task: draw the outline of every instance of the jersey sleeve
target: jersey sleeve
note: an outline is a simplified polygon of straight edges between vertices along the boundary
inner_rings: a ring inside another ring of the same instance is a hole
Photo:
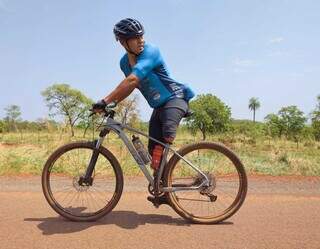
[[[161,57],[159,49],[156,47],[149,47],[143,51],[141,55],[139,55],[137,59],[137,63],[135,65],[132,69],[132,73],[138,77],[141,80],[146,77],[148,73],[158,66],[161,61]]]
[[[124,73],[125,77],[126,77],[131,73],[131,69],[129,68],[127,56],[125,55],[121,58],[120,63],[120,67],[122,72]]]
[[[124,64],[122,60],[120,60],[120,64],[119,62],[120,66],[120,68],[123,73],[125,73],[124,66]]]
[[[120,63],[120,68],[122,72],[123,72],[126,77],[127,75],[126,76],[125,62],[126,64],[125,60],[125,56],[124,55],[121,59],[119,65]]]

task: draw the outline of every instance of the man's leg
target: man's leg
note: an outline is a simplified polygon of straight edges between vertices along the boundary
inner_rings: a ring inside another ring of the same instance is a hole
[[[163,141],[171,144],[174,140],[176,136],[177,129],[181,120],[184,116],[187,110],[183,110],[179,108],[172,107],[168,108],[164,108],[160,115],[160,119],[162,124],[161,129],[162,127],[162,131]]]
[[[157,127],[157,131],[153,132],[158,135],[161,134],[161,138],[156,138],[159,140],[164,143],[167,143],[172,144],[176,136],[176,132],[180,122],[184,115],[185,115],[186,111],[180,108],[172,107],[168,108],[162,108],[159,112],[159,117],[158,121],[160,121],[160,128],[158,124]],[[157,169],[160,165],[162,154],[164,149],[162,145],[154,143],[152,149],[152,161],[151,166],[153,169]]]
[[[180,122],[186,112],[179,108],[172,107],[168,108],[163,108],[159,114],[159,118],[160,120],[162,137],[159,141],[166,143],[172,143],[176,136],[176,132]],[[162,146],[158,144],[153,146],[152,160],[151,167],[155,170],[159,168],[160,163],[163,150]],[[154,196],[149,196],[147,199],[155,205],[157,206],[163,204],[168,204],[167,197],[164,195],[156,199]]]
[[[161,124],[159,114],[159,109],[154,109],[152,113],[151,117],[149,121],[149,136],[156,139],[160,141],[162,141],[162,135]],[[156,144],[156,142],[155,142],[150,139],[149,138],[148,145],[148,150],[150,155],[152,156],[153,150]]]
[[[154,109],[150,119],[149,122],[149,136],[163,142],[162,135],[161,123],[160,118],[160,109]],[[149,153],[152,157],[151,168],[156,169],[155,165],[154,167],[154,162],[155,158],[154,156],[156,152],[154,151],[158,150],[159,146],[156,142],[149,139],[148,144],[148,149]],[[162,198],[166,196],[164,196],[159,198],[155,198],[154,196],[149,196],[148,195],[147,200],[151,202],[157,207],[161,204],[166,204],[167,202],[166,198]],[[157,172],[157,171],[155,169],[154,174],[155,177]]]

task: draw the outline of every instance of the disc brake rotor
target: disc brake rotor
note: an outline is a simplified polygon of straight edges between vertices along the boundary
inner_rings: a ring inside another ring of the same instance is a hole
[[[79,177],[74,177],[72,181],[73,187],[79,192],[83,192],[88,190],[90,186],[86,185],[80,185],[79,182]]]

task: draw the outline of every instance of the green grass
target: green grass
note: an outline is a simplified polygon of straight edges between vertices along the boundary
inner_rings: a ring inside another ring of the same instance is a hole
[[[240,158],[249,174],[282,175],[320,176],[320,143],[314,142],[304,142],[300,143],[298,149],[296,143],[285,140],[268,140],[247,138],[242,136],[237,136],[233,137],[220,135],[209,137],[207,141],[216,141],[221,142],[232,149]],[[21,174],[27,174],[40,175],[44,164],[51,153],[60,146],[71,141],[92,140],[92,133],[89,132],[87,136],[83,138],[82,131],[77,131],[75,137],[70,138],[69,134],[57,132],[49,133],[45,132],[37,133],[12,133],[0,134],[0,175]],[[104,144],[116,157],[120,163],[125,174],[133,176],[143,175],[130,154],[116,135],[112,134],[105,140]],[[173,148],[177,149],[184,145],[198,141],[202,138],[200,133],[195,136],[180,130],[174,144]],[[146,139],[140,136],[145,144],[148,143]]]
[[[28,174],[41,174],[42,167],[46,157],[48,156],[48,151],[42,148],[25,146],[14,146],[10,145],[12,146],[0,148],[0,175],[7,174],[27,173]]]

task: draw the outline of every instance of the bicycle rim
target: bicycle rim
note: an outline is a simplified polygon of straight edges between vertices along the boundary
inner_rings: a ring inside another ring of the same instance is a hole
[[[244,169],[240,161],[233,152],[222,145],[213,143],[206,143],[204,142],[187,146],[180,150],[180,154],[199,169],[205,173],[210,182],[210,186],[196,190],[180,191],[169,193],[170,200],[174,209],[182,216],[187,219],[197,223],[218,223],[234,214],[239,209],[245,198],[247,189],[247,181]],[[167,183],[169,187],[186,186],[198,187],[205,178],[192,168],[183,160],[173,155],[173,159],[169,161],[168,166],[169,170],[167,174]]]
[[[120,182],[119,175],[112,159],[108,158],[104,153],[100,153],[92,176],[93,181],[92,185],[86,186],[79,184],[79,178],[84,175],[93,151],[93,146],[85,143],[76,144],[75,143],[56,151],[47,163],[46,171],[44,174],[45,194],[49,203],[58,213],[67,218],[74,220],[94,220],[104,215],[111,210],[119,200],[122,190]]]

